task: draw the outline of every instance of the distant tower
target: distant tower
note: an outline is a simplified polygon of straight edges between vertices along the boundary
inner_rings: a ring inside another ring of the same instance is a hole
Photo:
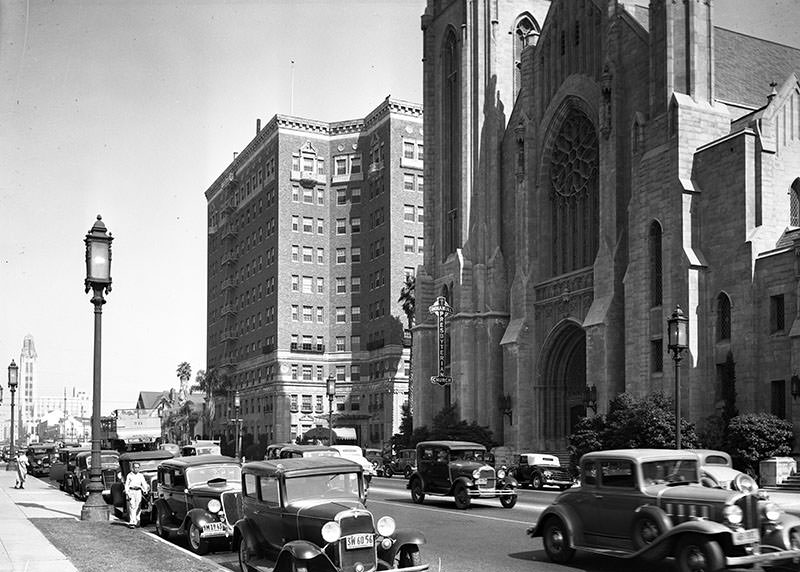
[[[34,382],[37,356],[32,335],[28,334],[24,339],[19,361],[20,375],[20,383],[18,396],[21,433],[26,434],[29,436],[34,435],[36,431],[36,420],[34,408],[35,400],[35,391],[36,385]],[[22,434],[18,437],[22,438]]]

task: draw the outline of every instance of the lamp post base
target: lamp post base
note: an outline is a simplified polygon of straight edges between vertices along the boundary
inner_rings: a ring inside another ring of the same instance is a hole
[[[109,506],[102,497],[102,493],[96,492],[90,492],[88,497],[81,510],[81,520],[86,521],[108,521],[110,516],[110,510]]]

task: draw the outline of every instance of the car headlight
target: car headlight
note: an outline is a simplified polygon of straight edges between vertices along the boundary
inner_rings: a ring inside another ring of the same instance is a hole
[[[221,504],[219,500],[215,499],[210,499],[207,506],[209,512],[213,513],[217,513],[222,509]]]
[[[501,468],[497,472],[497,478],[502,479],[504,479],[506,476],[506,470]]]
[[[737,525],[742,523],[743,518],[743,514],[741,508],[735,505],[727,505],[723,510],[723,515],[726,520],[731,524]]]
[[[395,531],[396,524],[393,518],[389,516],[382,516],[378,521],[376,525],[376,529],[381,536],[387,537],[392,535]]]
[[[472,474],[472,476],[475,480],[476,479],[480,478],[480,469],[475,469]]]
[[[321,533],[324,541],[328,543],[336,542],[341,536],[341,529],[339,523],[332,521],[328,521],[322,528]]]
[[[748,475],[743,473],[736,476],[732,483],[732,488],[748,494],[752,493],[758,490],[758,486],[756,482],[753,478]]]
[[[552,472],[548,470],[547,470],[543,472],[544,477],[548,478],[552,477]]]
[[[780,517],[782,512],[780,508],[776,503],[772,502],[766,502],[763,507],[763,514],[765,519],[773,522],[777,521]]]

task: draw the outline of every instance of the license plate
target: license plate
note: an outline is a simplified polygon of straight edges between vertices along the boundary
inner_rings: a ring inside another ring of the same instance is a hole
[[[359,534],[353,534],[345,537],[345,546],[347,550],[350,550],[364,548],[369,548],[374,546],[374,539],[373,534],[367,533],[363,533]]]
[[[203,535],[216,535],[225,534],[224,524],[220,522],[214,522],[212,523],[208,523],[203,525],[202,532]]]
[[[487,478],[478,478],[477,480],[477,484],[479,485],[483,485],[487,484]]]
[[[734,532],[732,542],[734,545],[738,545],[754,543],[760,541],[760,534],[758,529],[747,529],[749,530],[738,531]]]

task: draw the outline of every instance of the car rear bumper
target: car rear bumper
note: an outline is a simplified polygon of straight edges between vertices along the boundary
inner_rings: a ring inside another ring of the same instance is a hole
[[[800,550],[794,549],[775,550],[771,547],[765,546],[761,546],[762,553],[736,557],[726,557],[726,567],[747,565],[748,564],[762,564],[766,562],[772,562],[782,560],[790,560],[796,564],[800,563]]]
[[[476,498],[493,498],[507,496],[513,496],[517,495],[517,491],[514,489],[468,489],[469,496]]]

